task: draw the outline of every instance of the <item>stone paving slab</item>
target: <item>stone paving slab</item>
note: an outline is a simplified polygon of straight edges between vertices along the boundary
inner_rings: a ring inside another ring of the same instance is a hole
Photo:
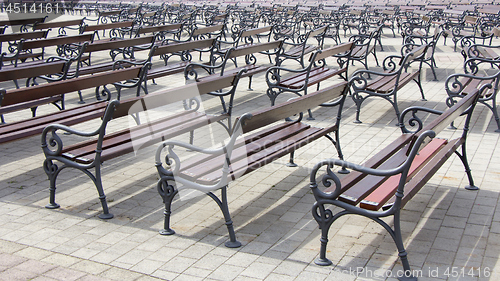
[[[44,159],[38,136],[0,145],[0,280],[396,280],[388,273],[396,274],[401,268],[394,243],[389,235],[375,223],[360,217],[340,218],[331,228],[328,256],[333,262],[333,266],[319,267],[313,263],[319,252],[319,231],[310,211],[314,199],[308,187],[308,178],[311,167],[322,159],[337,156],[327,140],[321,140],[295,153],[297,168],[285,167],[286,157],[241,178],[230,184],[228,195],[237,237],[244,245],[236,249],[226,248],[227,232],[220,211],[214,202],[205,196],[196,196],[189,199],[183,195],[173,203],[172,227],[177,233],[172,236],[160,236],[157,231],[163,227],[163,204],[156,190],[157,177],[153,157],[155,146],[106,162],[103,167],[103,182],[113,219],[106,222],[96,217],[101,211],[96,191],[90,180],[78,171],[65,170],[58,179],[57,201],[61,204],[61,209],[49,210],[44,208],[48,201],[48,182],[41,165]],[[469,159],[479,191],[473,192],[459,188],[467,182],[460,160],[451,158],[402,211],[402,230],[412,268],[422,273],[420,280],[499,280],[500,213],[497,209],[500,153],[497,145],[499,138],[491,112],[486,107],[479,105],[474,116],[468,142]],[[354,124],[355,106],[349,98],[346,103],[341,126],[341,145],[347,161],[362,163],[400,134],[392,107],[387,101],[373,98],[364,102],[361,114],[362,124]],[[445,109],[444,81],[447,75],[461,71],[462,57],[449,46],[439,46],[436,54],[438,82],[433,81],[431,70],[426,68],[423,74],[423,86],[427,101],[421,101],[417,87],[411,82],[398,96],[400,108],[416,105]],[[254,92],[246,91],[246,80],[238,89],[235,108],[236,115],[269,105],[263,74],[254,77]],[[220,127],[195,133],[195,144],[208,146],[221,140]],[[387,35],[382,40],[388,51],[378,53],[379,60],[399,49],[401,38]],[[158,85],[151,85],[150,91],[185,83],[181,74],[164,79],[158,79]],[[313,111],[316,120],[311,122],[320,126],[331,123],[334,115],[325,108]],[[206,111],[220,111],[219,99],[203,99]],[[109,132],[128,126],[128,121],[110,122]],[[6,116],[8,121],[26,118],[31,112],[20,112]],[[98,125],[97,121],[76,125],[79,130],[91,130]],[[67,107],[77,106],[77,94],[67,94]],[[38,114],[56,112],[52,106],[42,106]],[[87,102],[94,100],[93,90],[83,93]],[[135,91],[125,91],[123,96],[133,96]],[[64,15],[58,21],[73,17]],[[374,66],[374,60],[370,58],[369,65]],[[14,87],[3,82],[2,87]],[[452,272],[458,272],[456,278],[451,276]],[[178,138],[187,141],[186,135]],[[450,130],[448,134],[460,134]]]

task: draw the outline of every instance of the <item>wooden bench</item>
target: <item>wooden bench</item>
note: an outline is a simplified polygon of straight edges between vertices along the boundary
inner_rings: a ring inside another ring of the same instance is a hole
[[[118,37],[123,38],[124,33],[125,29],[127,29],[131,31],[133,26],[133,21],[127,21],[123,22],[103,23],[102,24],[90,25],[85,24],[81,30],[81,33],[88,32],[92,32],[96,34],[98,39],[100,39],[99,32],[100,31],[102,31],[104,37],[106,29],[107,30],[109,30],[109,38],[113,38]]]
[[[37,23],[43,23],[48,17],[49,16],[45,16],[43,17],[37,17],[21,19],[16,19],[0,20],[0,26],[20,26],[20,32],[28,32],[28,27],[32,26]]]
[[[44,84],[24,88],[9,90],[0,89],[0,115],[25,109],[31,109],[34,118],[36,114],[36,108],[41,105],[51,103],[61,110],[65,110],[64,99],[64,95],[71,92],[96,87],[96,95],[99,95],[100,87],[108,84],[112,84],[119,88],[125,85],[119,81],[128,81],[134,79],[138,79],[140,84],[145,74],[146,66],[141,67],[133,67],[129,69],[123,69],[101,73],[90,76],[85,76]],[[4,125],[2,128],[1,134],[12,131]],[[104,93],[110,99],[112,94],[108,89],[104,88]],[[69,113],[53,113],[49,119],[57,115],[65,116]],[[14,130],[17,131],[25,125],[13,125]],[[39,121],[34,121],[29,124],[34,124]],[[2,136],[0,142],[5,141]],[[120,98],[119,93],[118,91],[118,98]]]
[[[490,35],[486,36],[489,38],[483,37],[477,37],[471,36],[462,38],[461,43],[462,50],[461,53],[464,58],[465,62],[467,59],[480,58],[496,60],[500,58],[500,46],[491,44],[491,39],[495,36],[500,36],[500,28],[494,27]],[[490,44],[483,44],[485,43],[480,41],[483,40],[490,39]]]
[[[316,85],[319,90],[320,83],[334,76],[338,75],[347,81],[347,74],[350,54],[353,47],[353,42],[347,42],[322,50],[313,53],[309,59],[309,65],[302,69],[292,69],[276,66],[269,68],[266,73],[266,81],[268,88],[266,93],[270,99],[272,105],[274,105],[278,96],[284,93],[292,93],[299,96],[308,94],[308,87]],[[334,57],[340,65],[337,67],[327,65],[326,58]],[[312,114],[309,114],[309,118],[312,119]]]
[[[313,169],[310,176],[310,186],[316,200],[313,206],[312,214],[321,229],[321,243],[319,259],[314,260],[316,264],[326,266],[332,263],[326,256],[329,230],[333,222],[346,214],[356,214],[369,218],[378,223],[386,229],[394,240],[406,276],[399,280],[418,280],[412,274],[409,264],[401,233],[401,209],[428,181],[439,169],[451,155],[456,154],[463,163],[469,182],[465,188],[472,190],[478,189],[474,184],[466,154],[466,140],[472,113],[480,95],[486,88],[482,87],[466,96],[444,112],[432,109],[417,106],[408,108],[403,111],[400,120],[402,135],[361,165],[350,163],[342,160],[330,159],[319,162]],[[438,138],[440,132],[461,115],[465,115],[464,127],[462,135],[455,139]],[[334,165],[354,170],[340,180],[331,169]],[[440,115],[426,125],[418,116],[421,112]],[[381,219],[387,217],[394,217],[394,228]],[[330,204],[344,209],[335,214],[329,209]],[[330,183],[325,189],[319,188],[319,182]],[[455,74],[449,77],[448,82],[463,74]],[[408,127],[403,125],[408,113]],[[326,174],[322,173],[326,167]]]
[[[165,139],[169,139],[183,133],[192,132],[197,128],[213,123],[228,120],[230,113],[218,115],[210,115],[199,112],[195,109],[190,109],[155,120],[150,123],[146,123],[112,133],[105,133],[108,121],[133,114],[139,120],[138,115],[142,112],[175,102],[187,99],[196,99],[197,95],[201,95],[227,88],[226,95],[234,95],[240,74],[232,75],[218,76],[204,81],[175,88],[162,90],[148,95],[129,99],[121,102],[114,100],[109,103],[104,112],[101,125],[94,132],[81,132],[59,124],[53,124],[46,127],[42,134],[42,149],[45,155],[44,169],[48,176],[50,183],[50,201],[46,208],[52,209],[60,207],[55,201],[56,181],[59,173],[66,168],[74,168],[80,170],[91,178],[97,188],[103,211],[103,213],[98,216],[103,219],[109,219],[113,217],[108,208],[102,185],[101,166],[103,162],[129,153],[140,147],[156,144]],[[62,131],[87,138],[85,141],[72,145],[66,146],[58,133]],[[56,161],[62,163],[62,166],[55,165]]]
[[[297,166],[293,162],[294,151],[324,136],[330,140],[339,151],[338,135],[342,106],[345,99],[347,81],[335,85],[272,107],[267,107],[251,113],[244,114],[236,120],[229,141],[220,147],[205,149],[181,142],[168,139],[158,147],[156,155],[156,165],[160,178],[157,185],[159,193],[165,203],[164,220],[164,228],[159,233],[163,235],[171,235],[176,232],[170,228],[170,221],[172,201],[179,191],[175,183],[182,183],[182,189],[194,189],[205,193],[217,203],[222,211],[229,234],[229,240],[224,244],[230,248],[239,247],[241,243],[236,238],[228,206],[227,189],[228,183],[285,155],[290,154],[290,161],[289,166]],[[297,120],[283,122],[284,119],[320,105],[331,106],[337,106],[337,121],[325,128],[315,127],[302,122],[302,113]],[[197,153],[194,157],[181,161],[175,154],[176,149],[186,149]],[[221,189],[221,198],[217,197],[213,192]],[[328,133],[334,133],[336,138],[329,137]],[[170,159],[172,163],[162,163],[166,159]]]
[[[77,33],[83,34],[82,29],[84,25],[84,18],[80,19],[71,20],[63,21],[56,21],[52,22],[52,21],[44,23],[35,23],[33,27],[33,30],[46,30],[58,28],[58,35],[67,35],[67,31],[65,30],[75,30],[79,32]]]
[[[284,51],[280,54],[279,59],[277,66],[279,66],[286,60],[293,60],[298,61],[302,68],[305,68],[304,56],[310,53],[323,47],[324,37],[327,29],[327,25],[322,27],[319,27],[313,30],[311,30],[297,38],[297,43],[290,42],[284,41],[283,45]],[[308,40],[317,40],[317,44],[308,44]]]
[[[19,45],[22,40],[26,40],[41,39],[47,38],[48,30],[43,31],[25,32],[22,33],[0,34],[0,50],[1,54],[0,63],[0,69],[3,65],[4,59],[5,56],[5,61],[10,61],[10,59],[6,59],[16,53],[19,49]],[[5,41],[8,45],[7,50],[9,52],[2,52],[2,46]],[[36,57],[41,56],[40,52],[35,54],[30,54],[31,57]]]
[[[0,63],[7,61],[11,61],[12,65],[3,65],[2,69],[9,67],[30,66],[36,64],[44,63],[45,52],[45,48],[50,47],[57,47],[56,51],[60,57],[74,58],[78,57],[80,60],[84,60],[88,59],[80,56],[81,47],[84,43],[93,41],[93,34],[89,33],[90,34],[84,34],[47,38],[36,40],[26,40],[22,39],[18,44],[16,52],[9,55],[2,55]],[[29,58],[35,60],[30,62],[25,62]]]
[[[427,49],[427,45],[422,45],[406,51],[402,49],[401,53],[406,53],[405,57],[392,55],[385,58],[383,62],[384,72],[378,72],[367,70],[359,70],[354,73],[349,80],[352,96],[351,96],[356,105],[356,116],[355,123],[362,123],[359,118],[362,103],[369,97],[380,97],[390,102],[395,110],[396,116],[399,120],[400,113],[397,100],[397,92],[412,80],[416,82],[421,94],[422,100],[425,100],[425,98],[421,84],[420,74],[423,61],[419,59],[426,54]],[[407,67],[414,62],[418,62],[419,67],[412,71],[407,71]],[[373,80],[368,80],[369,77]]]
[[[480,70],[484,70],[485,67],[489,72],[493,66],[493,68],[500,69],[500,60],[498,56],[494,59],[478,58],[468,58],[464,64],[465,73],[473,75],[474,76],[470,77],[463,77],[459,82],[463,89],[459,93],[456,88],[447,88],[448,100],[447,100],[449,107],[455,103],[455,99],[459,99],[471,93],[475,89],[480,87],[485,84],[489,84],[493,85],[492,89],[482,92],[478,102],[490,109],[497,125],[495,132],[500,132],[500,119],[497,108],[496,99],[499,89],[499,82],[494,79],[477,79],[471,77],[481,76]]]
[[[283,41],[279,40],[280,41],[274,41],[241,46],[237,48],[230,48],[225,54],[220,64],[216,64],[216,60],[213,60],[211,65],[196,63],[191,63],[186,66],[184,70],[184,74],[186,81],[200,81],[204,79],[211,79],[210,76],[201,76],[196,69],[203,69],[208,74],[213,74],[218,71],[220,75],[239,73],[241,70],[245,70],[241,77],[249,77],[249,84],[248,89],[252,91],[252,82],[253,76],[259,73],[267,71],[273,65],[267,64],[257,64],[257,58],[255,55],[259,53],[269,56],[275,55],[277,58],[282,50]],[[228,61],[235,61],[239,57],[245,57],[245,64],[239,67],[229,68],[227,66]],[[227,110],[223,96],[220,96],[221,102],[224,112]]]

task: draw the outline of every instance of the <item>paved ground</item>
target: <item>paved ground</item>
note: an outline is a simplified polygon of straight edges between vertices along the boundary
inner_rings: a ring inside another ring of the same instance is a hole
[[[48,202],[48,180],[42,168],[43,157],[38,136],[0,145],[0,280],[306,280],[395,280],[387,277],[401,269],[396,250],[390,236],[377,224],[359,217],[346,217],[336,222],[331,229],[328,256],[333,262],[332,266],[320,267],[312,263],[319,253],[319,231],[310,211],[314,199],[308,185],[308,175],[313,165],[322,159],[335,157],[336,153],[327,140],[320,140],[296,153],[297,168],[286,167],[287,156],[238,180],[229,187],[230,207],[238,239],[244,244],[238,249],[226,249],[227,232],[218,206],[206,196],[187,197],[184,193],[173,204],[172,226],[178,234],[163,237],[157,233],[163,223],[163,205],[156,189],[157,176],[153,155],[155,147],[144,149],[105,163],[103,170],[103,183],[114,219],[104,221],[96,217],[102,211],[92,182],[80,172],[68,170],[60,174],[56,199],[61,209],[51,210],[43,208]],[[422,280],[448,279],[453,280],[499,280],[500,224],[498,192],[500,150],[496,149],[499,138],[491,112],[480,104],[475,113],[468,143],[469,157],[479,191],[467,191],[462,188],[468,182],[460,162],[455,156],[448,161],[402,212],[403,235],[412,269],[421,270]],[[346,160],[360,164],[400,134],[392,107],[383,99],[369,99],[364,103],[361,114],[362,124],[353,124],[355,110],[354,103],[348,98],[343,115],[341,129],[341,142]],[[400,108],[417,105],[446,109],[444,83],[446,76],[461,71],[462,56],[441,42],[436,56],[439,82],[433,81],[429,68],[423,73],[424,89],[428,101],[421,101],[416,87],[412,82],[399,93]],[[239,84],[235,108],[235,116],[269,104],[264,76],[254,77],[254,92],[246,91],[246,79]],[[380,59],[399,50],[402,38],[386,35],[382,40],[386,51],[377,53]],[[196,133],[195,144],[207,145],[217,141],[219,129],[215,128]],[[335,113],[322,109],[313,111],[317,120],[311,122],[321,126],[332,122]],[[157,85],[151,85],[151,91],[184,83],[182,75],[159,80]],[[205,100],[206,111],[219,111],[218,99]],[[7,122],[29,117],[30,111],[6,115]],[[129,120],[117,120],[111,124],[110,131],[126,126]],[[77,106],[77,94],[67,94],[68,107]],[[97,121],[75,126],[82,130],[96,129]],[[39,114],[54,112],[54,108],[48,105],[39,108]],[[84,93],[87,103],[95,99],[92,90]],[[3,87],[13,88],[12,83],[4,83]],[[71,143],[77,140],[72,136],[67,136]],[[133,96],[133,90],[123,96]],[[188,136],[179,136],[185,142]],[[368,65],[374,66],[372,58]]]

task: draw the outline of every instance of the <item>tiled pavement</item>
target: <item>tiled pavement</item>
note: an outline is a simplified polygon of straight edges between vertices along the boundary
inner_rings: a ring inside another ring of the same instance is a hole
[[[93,183],[78,171],[67,170],[59,176],[57,199],[61,209],[51,210],[43,208],[48,202],[48,182],[41,165],[44,159],[37,136],[0,145],[0,280],[320,280],[395,280],[388,273],[395,275],[401,267],[391,237],[378,225],[366,219],[354,216],[341,218],[331,228],[328,255],[334,265],[326,267],[316,266],[313,262],[319,251],[319,231],[311,215],[313,197],[308,186],[309,171],[316,162],[337,155],[325,139],[296,152],[297,168],[285,167],[286,157],[237,180],[229,188],[230,207],[237,235],[243,246],[237,249],[226,248],[227,232],[220,211],[215,203],[204,195],[189,199],[184,193],[173,204],[172,226],[178,232],[171,237],[157,234],[163,223],[163,205],[156,189],[157,176],[154,166],[153,147],[104,163],[103,182],[114,218],[105,222],[97,217],[101,210]],[[500,224],[498,193],[500,151],[496,148],[499,137],[492,115],[486,107],[479,105],[475,113],[468,143],[468,153],[476,183],[481,189],[475,192],[463,190],[466,180],[460,161],[452,157],[406,207],[402,213],[402,229],[412,268],[422,272],[422,280],[448,279],[453,280],[499,280]],[[362,124],[353,124],[355,110],[353,102],[348,98],[343,115],[341,130],[341,143],[346,160],[359,164],[399,135],[392,106],[382,99],[369,99],[364,103],[361,114]],[[461,71],[462,57],[440,42],[436,55],[439,81],[435,83],[428,67],[424,74],[424,89],[428,102],[420,101],[417,88],[411,82],[399,95],[399,106],[419,105],[445,109],[444,79],[447,75]],[[254,92],[245,91],[246,79],[240,83],[235,108],[235,116],[269,104],[265,91],[264,76],[254,77]],[[383,41],[389,51],[378,53],[380,59],[396,51],[401,44],[401,37],[384,36]],[[184,84],[181,75],[162,80],[150,90]],[[329,123],[335,115],[323,109],[314,111],[317,125]],[[195,144],[209,144],[214,133],[203,131],[196,134]],[[29,116],[29,112],[6,115],[8,122]],[[219,110],[217,99],[205,102],[206,110]],[[96,121],[76,126],[83,130],[95,129]],[[76,94],[67,94],[68,106],[76,106]],[[110,131],[128,125],[123,122],[113,122]],[[56,110],[48,105],[40,109],[40,114]],[[90,102],[94,95],[90,91],[85,93],[85,99]]]

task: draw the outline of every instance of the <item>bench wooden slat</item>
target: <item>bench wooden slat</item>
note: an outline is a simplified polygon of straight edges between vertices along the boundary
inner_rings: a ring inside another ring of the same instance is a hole
[[[389,178],[383,183],[379,186],[360,203],[360,207],[371,210],[379,210],[395,193],[400,181],[401,175],[399,174]],[[447,140],[443,139],[439,139],[435,138],[428,144],[424,147],[414,159],[409,170],[408,175],[410,179],[413,175],[413,174],[422,168],[426,162],[434,156],[442,147],[446,145]]]
[[[67,93],[108,84],[114,82],[126,80],[138,77],[142,67],[138,66],[136,67],[132,67],[125,69],[121,69],[109,72],[99,73],[92,76],[88,76],[73,78],[69,80],[57,81],[56,82],[39,85],[27,88],[15,89],[7,92],[4,96],[2,102],[2,106],[5,106],[14,104]]]
[[[246,143],[252,142],[284,129],[289,126],[296,126],[296,122],[285,122],[271,127],[267,127],[257,132],[254,132],[245,136],[244,138],[238,138],[234,144],[234,148],[237,149],[243,145],[248,144]],[[210,160],[215,156],[211,155],[205,155],[201,154],[194,157],[192,157],[183,161],[181,171],[187,170],[195,166]]]
[[[47,62],[37,65],[33,67],[20,67],[22,66],[12,68],[4,69],[0,69],[0,82],[8,81],[17,79],[34,77],[43,75],[47,75],[59,73],[62,73],[67,62],[62,60],[59,61]]]
[[[85,48],[85,52],[87,53],[100,51],[113,49],[117,49],[136,46],[154,43],[154,36],[145,36],[142,37],[127,39],[106,40],[92,43]]]
[[[269,25],[271,26],[266,26],[258,28],[248,29],[241,32],[241,37],[247,37],[260,34],[262,33],[269,32],[272,30],[273,26]]]
[[[87,42],[91,42],[93,37],[93,33],[88,33],[86,34],[64,36],[35,40],[25,41],[22,46],[22,50],[27,50],[46,47],[51,46],[61,45],[75,43]]]
[[[84,30],[86,31],[84,32],[91,32],[95,31],[102,30],[117,28],[121,28],[132,27],[133,25],[133,21],[128,21],[124,22],[119,22],[103,24],[91,25],[86,25]]]
[[[46,38],[48,34],[48,31],[35,31],[33,32],[16,33],[8,34],[0,34],[0,42],[18,41],[22,39],[26,40],[33,39],[42,38]]]
[[[276,106],[258,111],[248,120],[243,125],[243,132],[245,133],[261,127],[265,124],[269,124],[291,116],[299,112],[305,111],[310,108],[313,108],[319,104],[333,100],[341,96],[348,82],[340,82],[340,83],[320,90],[306,96],[298,97],[299,101],[293,101],[293,106],[291,101],[286,102]]]
[[[457,148],[464,143],[464,139],[458,138],[457,139],[451,140],[421,169],[418,173],[413,176],[412,180],[408,182],[405,186],[405,193],[401,201],[403,206],[418,192],[447,160],[452,155],[453,155]],[[391,198],[384,207],[385,209],[389,206],[394,203],[394,198]]]
[[[30,118],[30,120],[28,121],[35,120],[38,122],[33,122],[33,126],[25,126],[24,124],[19,128],[16,124],[10,123],[1,127],[0,128],[3,129],[5,128],[7,132],[1,132],[0,143],[8,142],[14,140],[35,135],[40,134],[46,126],[56,123],[63,125],[69,126],[77,124],[102,117],[106,107],[103,107],[99,110],[88,110],[79,114],[65,115],[59,113],[64,111],[57,112],[47,116],[42,116],[42,119],[36,119],[39,117]]]
[[[230,177],[236,177],[235,175],[241,176],[278,158],[291,152],[291,147],[298,148],[301,140],[307,139],[322,129],[314,127],[310,127],[304,130],[292,135],[284,141],[278,142],[271,146],[257,152],[240,161],[232,162],[230,168],[232,169]],[[212,183],[220,179],[222,173],[221,168],[211,173],[198,178],[197,179],[197,183]]]
[[[234,168],[235,163],[253,154],[276,144],[276,143],[284,141],[294,135],[308,129],[310,127],[302,123],[294,122],[295,123],[281,129],[283,130],[276,131],[271,134],[267,134],[254,141],[249,143],[244,146],[241,145],[233,149],[233,152],[231,156],[231,168]],[[192,180],[196,181],[205,178],[205,175],[211,173],[218,172],[224,163],[225,155],[220,155],[220,156],[209,159],[199,165],[189,168],[182,169],[182,174],[187,176]],[[241,142],[242,145],[245,142]]]
[[[200,28],[197,29],[193,31],[192,36],[196,36],[209,33],[220,31],[222,31],[224,25],[220,24],[222,25],[217,25]]]
[[[179,43],[164,45],[159,45],[155,46],[155,50],[154,51],[153,56],[155,56],[174,53],[182,51],[197,49],[204,49],[213,46],[215,39],[216,38],[207,38],[209,39],[198,40]]]
[[[384,177],[369,175],[364,175],[361,179],[356,178],[357,182],[355,184],[351,184],[351,188],[347,189],[348,182],[346,180],[342,179],[342,186],[344,191],[338,199],[342,201],[348,203],[352,205],[356,205],[362,201],[367,196],[371,193],[383,183],[388,177]],[[396,167],[400,165],[405,161],[407,157],[406,153],[406,149],[401,149],[377,167],[377,168],[382,169],[388,169]]]
[[[61,21],[55,22],[37,23],[33,28],[33,30],[39,30],[52,28],[67,27],[67,26],[80,25],[83,23],[83,19],[78,19],[76,20]]]
[[[410,134],[405,134],[400,136],[394,141],[389,145],[380,151],[362,165],[371,168],[377,168],[399,150],[400,150],[414,139]],[[362,179],[363,179],[366,175],[356,171],[352,171],[342,179],[342,193],[349,189],[354,185],[358,183]],[[332,192],[334,187],[325,189],[325,192]]]
[[[260,52],[275,49],[280,47],[282,43],[282,41],[271,41],[273,42],[258,43],[241,47],[235,48],[237,49],[232,50],[228,57],[229,58],[233,58],[241,56],[243,56]]]
[[[171,24],[152,26],[147,26],[141,27],[139,31],[141,34],[148,33],[153,33],[165,31],[175,30],[180,28],[181,26],[180,22],[179,24]]]

